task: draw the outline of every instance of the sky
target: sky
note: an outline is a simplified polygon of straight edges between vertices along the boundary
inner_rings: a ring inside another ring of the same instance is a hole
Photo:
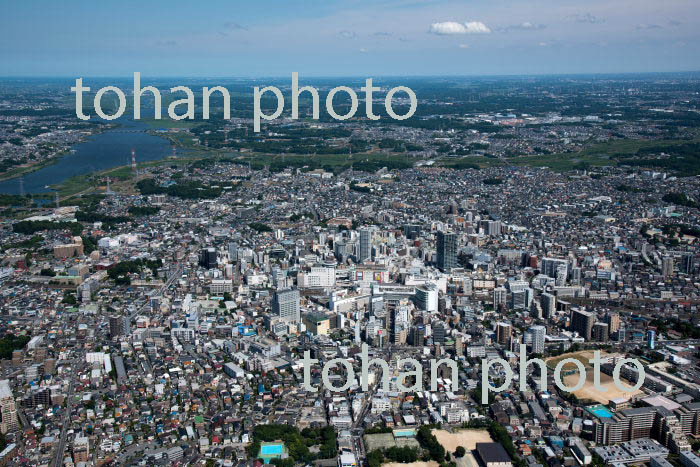
[[[242,77],[290,76],[294,70],[305,76],[505,75],[690,71],[700,71],[700,53],[696,52],[700,37],[700,2],[696,0],[221,0],[192,1],[168,0],[75,1],[0,0],[0,76],[130,77],[139,70],[143,76]]]

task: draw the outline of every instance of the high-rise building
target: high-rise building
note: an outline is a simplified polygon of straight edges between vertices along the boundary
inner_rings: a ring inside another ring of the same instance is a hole
[[[440,231],[437,234],[437,266],[441,271],[449,272],[458,265],[457,260],[457,234],[450,232],[447,233]]]
[[[121,336],[127,335],[131,333],[130,326],[130,320],[128,316],[113,315],[115,316],[110,316],[109,321],[110,336],[113,340]]]
[[[609,338],[609,324],[602,322],[597,322],[593,324],[592,333],[592,340],[599,342],[607,342]]]
[[[437,286],[432,283],[426,283],[415,288],[415,303],[418,309],[429,312],[438,312],[438,299],[439,295]]]
[[[13,432],[19,429],[18,417],[15,400],[8,380],[2,380],[0,383],[0,433],[5,434],[9,432]]]
[[[646,335],[647,341],[647,345],[649,349],[654,350],[656,345],[656,331],[652,329],[651,329],[647,331]]]
[[[494,236],[499,236],[501,233],[501,228],[502,226],[501,221],[487,220],[483,220],[479,222],[479,226],[483,231],[485,235]]]
[[[410,341],[413,346],[420,347],[424,346],[425,342],[425,326],[421,324],[422,325],[417,325],[412,328],[411,329]]]
[[[298,323],[301,322],[300,307],[300,295],[298,290],[294,289],[287,289],[283,290],[278,290],[274,295],[272,301],[272,311],[274,315],[278,316],[285,321]]]
[[[238,261],[238,244],[234,242],[229,242],[228,247],[229,258],[231,262],[235,262]]]
[[[22,405],[28,408],[34,408],[39,405],[43,405],[45,407],[49,407],[51,404],[51,389],[46,387],[34,390],[22,400]]]
[[[503,287],[498,287],[493,289],[493,306],[495,310],[505,306],[507,302],[507,290]]]
[[[498,343],[502,345],[508,346],[510,342],[512,331],[512,327],[509,323],[503,322],[498,322],[496,325],[496,338]]]
[[[540,299],[540,303],[542,307],[543,318],[547,319],[552,317],[556,311],[556,296],[552,294],[546,292],[541,294]]]
[[[361,263],[368,260],[372,259],[372,230],[368,228],[364,228],[359,230],[359,242],[357,260]]]
[[[682,270],[685,274],[693,274],[694,270],[694,256],[692,253],[688,253],[683,255],[681,262],[681,266]]]
[[[669,256],[667,256],[662,259],[662,270],[661,272],[664,277],[669,277],[673,275],[673,271],[674,267],[673,257]]]
[[[541,260],[541,264],[540,268],[542,273],[550,277],[555,278],[557,277],[557,271],[560,265],[566,267],[568,272],[568,262],[566,259],[556,258],[544,258]]]
[[[534,296],[534,291],[530,288],[525,288],[521,290],[513,291],[511,295],[511,309],[528,309],[531,303]]]
[[[592,332],[593,326],[596,320],[596,316],[595,313],[585,311],[585,310],[574,308],[571,312],[571,330],[576,332],[587,341],[592,340]]]
[[[217,263],[217,252],[215,248],[209,247],[211,248],[205,248],[200,251],[200,255],[199,262],[201,266],[207,269],[211,269],[216,267]]]
[[[421,228],[422,227],[418,224],[408,224],[403,226],[403,230],[404,234],[405,237],[411,240],[414,240],[420,236]]]
[[[615,312],[608,312],[605,317],[605,324],[607,322],[610,335],[617,333],[620,328],[620,318],[619,313]]]
[[[433,340],[433,344],[444,344],[446,337],[446,332],[444,324],[439,322],[432,326]]]
[[[526,332],[527,336],[526,341],[529,341],[530,351],[533,353],[543,354],[545,349],[545,345],[546,327],[538,325],[530,327]]]
[[[617,331],[615,334],[615,340],[618,342],[625,342],[627,339],[627,333],[626,328],[622,325],[621,324]]]
[[[582,271],[580,267],[573,267],[571,270],[571,274],[570,283],[573,285],[580,285],[581,281],[581,277]]]

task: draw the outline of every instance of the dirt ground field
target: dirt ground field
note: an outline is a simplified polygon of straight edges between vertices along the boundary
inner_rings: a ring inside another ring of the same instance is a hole
[[[586,370],[586,382],[583,388],[574,392],[574,395],[580,399],[589,399],[602,404],[608,404],[610,400],[618,398],[628,398],[643,392],[639,390],[633,392],[623,391],[618,388],[614,384],[611,376],[601,372],[600,377],[601,385],[607,387],[608,391],[600,391],[595,388],[593,383],[594,377],[593,367],[589,364],[589,360],[594,358],[594,350],[586,350],[561,355],[546,360],[547,365],[552,372],[558,363],[567,358],[572,358],[580,361],[584,366]],[[564,383],[570,387],[574,386],[578,381],[579,377],[578,372],[564,377]],[[572,363],[567,363],[563,369],[565,370],[575,370],[576,366]],[[612,356],[601,351],[601,359]],[[623,379],[622,382],[632,387],[634,384]]]
[[[618,398],[629,398],[642,392],[640,389],[632,392],[622,391],[615,385],[611,376],[601,372],[600,377],[601,385],[609,389],[604,392],[600,391],[595,388],[593,383],[594,375],[592,369],[587,369],[586,382],[583,388],[573,393],[578,399],[590,399],[602,404],[608,404],[610,400]],[[573,374],[568,376],[564,377],[564,382],[567,386],[572,387],[578,382],[579,374]],[[624,385],[633,386],[634,384],[621,378]]]
[[[468,451],[474,450],[476,443],[485,442],[492,442],[491,437],[487,430],[468,429],[464,429],[453,432],[449,432],[445,430],[433,430],[432,432],[436,437],[439,443],[444,447],[447,452],[452,453],[455,451],[458,446],[462,446]]]
[[[568,353],[546,359],[547,366],[553,371],[557,364],[564,359],[571,358],[578,360],[585,366],[587,370],[591,367],[589,360],[594,358],[594,351],[583,351]],[[566,363],[563,368],[564,371],[577,369],[573,363]],[[601,357],[602,359],[606,358],[609,354],[601,352]]]
[[[382,464],[382,467],[439,467],[438,463],[434,461],[428,461],[430,462],[425,462],[401,463],[386,463]]]

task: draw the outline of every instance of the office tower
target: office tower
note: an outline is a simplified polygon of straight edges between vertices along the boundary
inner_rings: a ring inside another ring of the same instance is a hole
[[[625,342],[627,337],[627,332],[625,326],[621,324],[618,330],[615,335],[616,335],[616,339],[614,339],[618,342]]]
[[[520,290],[512,292],[511,297],[510,309],[524,309],[526,304],[526,294],[524,290]]]
[[[19,428],[18,416],[15,402],[12,391],[10,387],[9,380],[2,380],[0,383],[0,416],[1,420],[0,425],[0,433],[5,434],[9,432],[17,431]]]
[[[483,231],[485,235],[494,236],[499,236],[501,233],[501,229],[502,225],[500,221],[488,220],[483,220],[479,222],[479,226]]]
[[[646,335],[647,341],[647,345],[650,350],[654,350],[655,349],[656,341],[656,331],[651,329],[647,331]]]
[[[333,245],[334,251],[334,255],[338,261],[343,262],[347,258],[348,254],[348,248],[347,243],[343,240],[336,240]]]
[[[451,200],[448,205],[447,211],[447,215],[448,214],[456,215],[459,214],[459,207],[458,203],[454,200]]]
[[[530,348],[530,352],[539,354],[543,354],[545,349],[545,345],[546,327],[538,325],[529,328],[526,332],[526,336],[525,343],[529,342]]]
[[[122,336],[130,334],[130,321],[128,316],[124,316],[114,315],[115,316],[110,316],[109,320],[110,338],[114,340],[120,336]]]
[[[300,295],[298,290],[294,289],[286,289],[275,292],[272,302],[272,311],[274,315],[278,316],[285,321],[298,323],[301,322],[300,309]]]
[[[509,323],[503,322],[498,322],[496,325],[496,337],[499,344],[507,346],[510,342],[512,331],[512,327]]]
[[[359,245],[357,258],[360,263],[372,259],[372,231],[368,228],[364,228],[359,230]]]
[[[557,277],[557,271],[560,265],[566,267],[568,272],[568,262],[566,259],[554,258],[542,258],[541,265],[540,269],[542,273],[550,277],[555,278]]]
[[[571,330],[576,332],[587,341],[592,340],[592,329],[596,319],[596,315],[594,313],[579,309],[572,309],[571,316]]]
[[[425,327],[423,324],[415,326],[411,329],[410,342],[413,346],[420,347],[424,346],[425,342]]]
[[[511,309],[528,309],[531,303],[534,296],[534,291],[530,288],[525,288],[521,290],[513,291],[511,295]]]
[[[437,233],[437,266],[441,271],[448,272],[457,266],[457,233],[446,233],[441,231]]]
[[[438,312],[438,289],[436,285],[431,283],[427,283],[416,287],[415,300],[415,304],[420,310],[430,312]]]
[[[571,269],[571,274],[570,283],[573,285],[580,285],[581,283],[581,276],[582,272],[580,267],[575,267]]]
[[[542,307],[543,319],[549,319],[554,315],[556,311],[556,296],[552,294],[548,293],[543,293],[540,297],[540,304]]]
[[[694,270],[694,255],[691,253],[687,253],[682,256],[681,263],[681,267],[682,271],[686,274],[693,274]]]
[[[229,258],[231,262],[235,262],[238,261],[238,244],[234,242],[229,242],[228,247]]]
[[[507,290],[503,287],[498,287],[493,290],[493,304],[494,310],[498,310],[500,308],[505,306],[507,302]]]
[[[674,265],[673,258],[669,256],[667,256],[662,259],[662,265],[661,272],[664,277],[668,277],[672,276],[673,272]]]
[[[592,340],[599,342],[607,342],[609,338],[609,327],[607,323],[601,322],[597,322],[593,325],[592,332]]]
[[[209,269],[216,267],[217,263],[217,253],[215,248],[211,248],[201,249],[200,254],[199,262],[202,267]]]
[[[403,230],[404,234],[405,237],[411,240],[414,240],[420,236],[421,228],[421,226],[416,224],[408,224],[403,226]]]
[[[605,317],[605,323],[607,323],[610,335],[614,335],[620,328],[620,318],[619,313],[615,312],[608,312]]]
[[[445,344],[446,332],[444,324],[439,322],[432,326],[433,336],[433,344]]]

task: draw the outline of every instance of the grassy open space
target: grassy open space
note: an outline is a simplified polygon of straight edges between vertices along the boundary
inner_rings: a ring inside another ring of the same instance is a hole
[[[468,156],[460,158],[445,158],[440,161],[439,165],[449,167],[459,168],[459,164],[475,164],[482,168],[508,165],[524,167],[547,167],[555,171],[567,171],[586,166],[592,167],[611,166],[617,166],[618,162],[614,157],[618,155],[629,155],[634,154],[641,149],[688,143],[698,143],[700,139],[691,140],[616,140],[602,143],[598,143],[578,152],[524,156],[502,159],[479,156]]]

